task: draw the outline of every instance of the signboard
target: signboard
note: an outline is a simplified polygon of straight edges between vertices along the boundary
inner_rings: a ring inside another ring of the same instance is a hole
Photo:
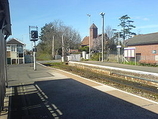
[[[155,61],[158,61],[158,55],[155,55]]]
[[[121,48],[121,45],[118,45],[115,47],[120,48]]]
[[[127,47],[129,48],[124,48],[124,57],[135,57],[135,47]]]

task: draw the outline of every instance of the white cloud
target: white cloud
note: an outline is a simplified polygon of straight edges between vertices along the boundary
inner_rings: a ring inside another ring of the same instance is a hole
[[[149,21],[149,18],[144,18],[141,20],[148,21]]]
[[[149,21],[150,19],[145,17],[137,16],[132,18],[134,19],[146,21]]]

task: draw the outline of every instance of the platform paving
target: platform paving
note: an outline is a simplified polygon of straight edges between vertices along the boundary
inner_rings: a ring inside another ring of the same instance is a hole
[[[154,67],[144,66],[131,65],[118,63],[111,62],[107,62],[95,61],[83,61],[83,63],[94,64],[104,66],[108,66],[113,67],[126,69],[135,70],[147,72],[154,73],[158,73],[158,67]]]
[[[146,119],[158,119],[158,102],[156,102],[125,92],[109,86],[101,84],[79,76],[64,71],[46,67],[42,66],[38,64],[37,67],[37,71],[34,71],[30,64],[22,64],[20,65],[10,65],[8,68],[8,73],[9,85],[11,90],[8,95],[9,99],[9,107],[8,114],[3,115],[0,116],[0,119],[4,119],[8,115],[8,119],[68,119]]]

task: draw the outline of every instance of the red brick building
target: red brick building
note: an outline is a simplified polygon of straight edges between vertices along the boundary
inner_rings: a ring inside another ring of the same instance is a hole
[[[90,39],[89,38],[89,36],[84,37],[84,38],[81,43],[81,46],[89,46],[89,40],[90,40],[90,47],[92,48],[93,47],[93,43],[94,39],[96,39],[98,36],[98,29],[94,23],[90,26]]]
[[[89,46],[89,36],[88,36],[84,37],[84,38],[81,43],[81,47],[88,46]]]
[[[142,35],[138,35],[134,37],[127,40],[126,39],[126,44],[127,48],[125,48],[124,56],[129,59],[134,60],[134,58],[137,62],[148,63],[158,63],[158,32],[156,33],[146,34]]]
[[[101,50],[102,36],[102,34],[98,35],[98,29],[94,23],[90,26],[90,39],[89,38],[89,36],[84,37],[84,38],[81,43],[81,47],[88,46],[89,46],[89,40],[90,40],[90,49],[94,51],[99,50]],[[106,34],[103,35],[105,35],[104,39],[108,39]]]

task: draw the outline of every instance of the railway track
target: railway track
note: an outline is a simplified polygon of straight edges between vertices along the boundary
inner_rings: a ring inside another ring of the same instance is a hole
[[[148,83],[142,83],[137,80],[127,80],[123,78],[115,76],[109,76],[105,74],[101,73],[99,73],[85,69],[79,68],[73,66],[63,65],[58,65],[54,66],[53,63],[51,64],[44,64],[44,65],[56,68],[59,68],[66,71],[71,72],[75,74],[79,75],[83,77],[88,78],[95,81],[108,85],[115,87],[122,90],[127,91],[131,93],[145,97],[151,99],[155,101],[158,101],[158,87],[150,85],[148,85],[152,82],[148,81]]]

